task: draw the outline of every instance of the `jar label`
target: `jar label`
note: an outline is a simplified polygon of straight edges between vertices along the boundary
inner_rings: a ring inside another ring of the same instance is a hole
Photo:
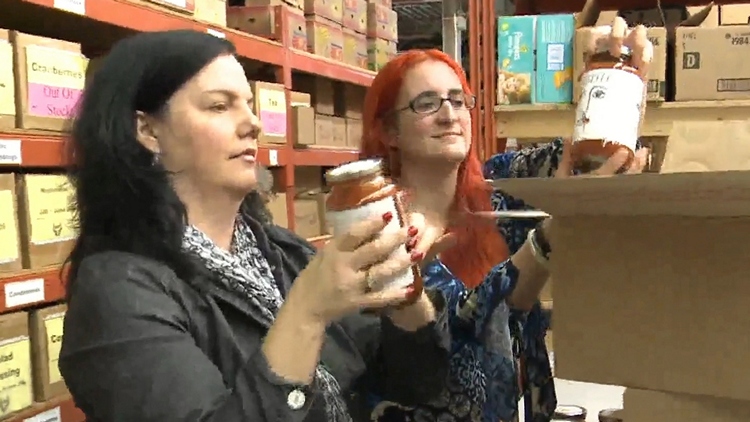
[[[399,211],[396,205],[396,196],[389,196],[382,199],[368,203],[361,207],[340,211],[326,211],[326,218],[329,225],[332,229],[335,237],[348,231],[354,224],[376,216],[381,216],[387,212],[392,212],[394,216],[399,216]],[[411,268],[407,268],[405,271],[392,277],[380,280],[372,280],[376,283],[370,288],[374,291],[395,287],[406,288],[414,283],[414,275]],[[400,218],[394,218],[386,225],[381,234],[397,232],[401,227]],[[404,244],[391,254],[388,259],[394,259],[409,256]]]
[[[638,75],[618,69],[595,69],[584,73],[581,84],[582,91],[576,111],[576,118],[572,142],[588,140],[603,140],[607,142],[614,142],[628,147],[634,151],[637,143],[643,97],[644,82]]]

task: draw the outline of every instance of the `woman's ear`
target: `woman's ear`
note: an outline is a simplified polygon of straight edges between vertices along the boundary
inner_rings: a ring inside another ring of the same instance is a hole
[[[156,132],[155,123],[151,117],[141,111],[137,111],[135,115],[136,137],[138,141],[147,149],[157,156],[161,151],[158,141],[158,137]]]

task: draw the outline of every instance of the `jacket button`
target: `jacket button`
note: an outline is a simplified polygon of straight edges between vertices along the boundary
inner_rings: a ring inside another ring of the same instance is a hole
[[[306,399],[304,393],[297,388],[289,393],[287,399],[287,403],[289,407],[293,410],[300,410],[304,406]]]

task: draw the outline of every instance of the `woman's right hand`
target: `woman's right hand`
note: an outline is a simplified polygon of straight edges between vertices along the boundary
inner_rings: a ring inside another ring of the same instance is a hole
[[[403,271],[412,265],[415,258],[422,258],[417,254],[401,254],[391,257],[395,249],[404,245],[415,236],[414,229],[402,228],[396,232],[381,232],[394,216],[390,212],[385,215],[359,222],[351,227],[349,231],[335,237],[324,246],[302,272],[294,283],[290,296],[297,299],[295,306],[302,306],[309,316],[322,322],[327,323],[364,308],[377,309],[399,304],[405,301],[409,290],[402,288],[392,288],[373,292],[368,289],[374,282],[390,277]]]

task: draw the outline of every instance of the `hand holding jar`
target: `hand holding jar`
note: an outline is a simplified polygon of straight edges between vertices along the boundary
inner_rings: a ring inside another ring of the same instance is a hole
[[[326,323],[337,320],[346,315],[364,309],[378,309],[401,304],[414,296],[414,286],[396,286],[373,290],[374,285],[384,280],[389,279],[408,270],[420,260],[421,256],[406,254],[393,254],[404,246],[418,233],[412,228],[400,228],[388,231],[383,230],[398,217],[392,212],[387,212],[381,215],[365,218],[352,224],[349,229],[338,234],[322,248],[296,280],[290,295],[302,299],[297,303],[303,303],[307,314],[319,321]]]
[[[647,37],[645,27],[640,25],[630,30],[622,18],[617,17],[612,25],[593,28],[585,56],[586,66],[581,78],[581,95],[578,100],[571,152],[574,168],[583,173],[593,172],[608,174],[628,171],[639,157],[635,154],[641,123],[646,107],[646,88],[648,69],[653,57],[653,46]]]

